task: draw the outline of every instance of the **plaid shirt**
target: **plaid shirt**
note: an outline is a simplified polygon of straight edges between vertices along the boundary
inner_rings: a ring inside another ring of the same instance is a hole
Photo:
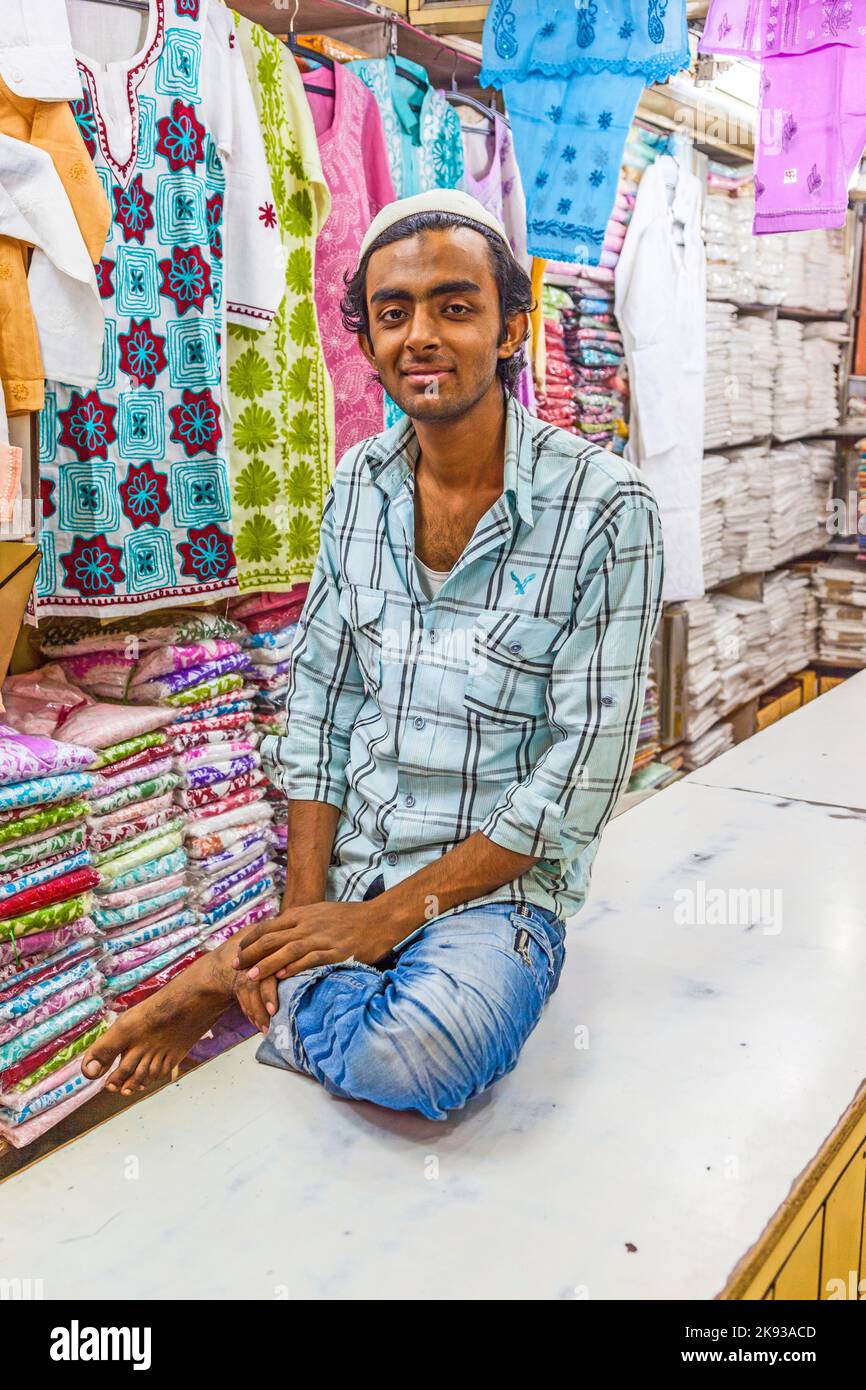
[[[584,903],[599,836],[627,782],[640,723],[651,641],[660,610],[663,565],[659,519],[654,498],[637,470],[610,453],[537,419],[508,400],[503,494],[481,519],[464,551],[432,603],[421,592],[414,564],[414,466],[420,447],[409,419],[347,451],[337,470],[323,516],[320,551],[294,650],[286,737],[267,739],[262,748],[269,773],[290,799],[326,801],[341,809],[328,885],[329,899],[359,900],[379,873],[389,888],[479,830],[500,847],[539,858],[527,874],[474,902],[531,902],[565,917]]]

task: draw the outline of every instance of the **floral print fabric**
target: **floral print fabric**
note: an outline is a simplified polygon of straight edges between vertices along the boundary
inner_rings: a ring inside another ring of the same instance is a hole
[[[260,120],[286,262],[285,297],[271,325],[260,335],[232,325],[228,338],[228,393],[233,424],[229,455],[238,579],[240,591],[281,590],[310,578],[317,552],[319,524],[333,467],[334,425],[331,387],[325,365],[313,293],[316,240],[329,214],[330,199],[317,149],[314,129],[296,63],[280,42],[259,27],[238,16],[236,33]]]
[[[49,382],[40,424],[43,495],[42,562],[35,589],[39,613],[124,614],[237,591],[227,459],[227,422],[221,400],[221,362],[226,321],[261,330],[272,320],[282,297],[285,271],[272,190],[256,116],[229,12],[213,2],[180,8],[171,0],[151,0],[150,46],[130,76],[119,112],[116,91],[102,95],[111,74],[79,60],[84,95],[72,105],[78,126],[107,194],[114,218],[96,276],[107,325],[101,375],[92,391]],[[133,120],[130,158],[119,163],[124,121]],[[106,43],[110,49],[112,16],[105,15]]]

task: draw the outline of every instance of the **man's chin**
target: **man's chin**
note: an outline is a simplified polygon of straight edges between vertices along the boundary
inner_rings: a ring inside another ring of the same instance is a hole
[[[427,421],[447,420],[465,413],[471,402],[453,398],[446,392],[429,393],[425,391],[403,389],[388,392],[402,411],[412,419]]]

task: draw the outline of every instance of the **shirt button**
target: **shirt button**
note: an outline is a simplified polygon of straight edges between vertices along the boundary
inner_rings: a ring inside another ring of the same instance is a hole
[[[395,852],[390,852],[387,856],[387,863],[392,866],[396,865],[398,861],[398,856]]]
[[[421,730],[425,727],[426,721],[423,717],[417,715],[413,721],[414,726],[417,730]]]
[[[614,697],[609,695],[601,696],[601,704],[608,707],[614,705]]]
[[[428,635],[428,639],[431,644],[435,644],[437,640],[437,634],[435,630],[431,630]]]
[[[522,646],[519,642],[514,642],[509,645],[509,650],[512,654],[517,655],[521,653],[523,649]]]
[[[405,799],[405,806],[412,808],[415,804],[415,798],[412,794],[408,794]]]

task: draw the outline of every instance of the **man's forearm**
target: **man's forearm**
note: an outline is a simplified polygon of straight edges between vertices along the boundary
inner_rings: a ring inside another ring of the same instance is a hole
[[[325,802],[288,800],[287,852],[287,877],[281,910],[320,902],[325,899],[328,868],[331,860],[335,835],[340,813],[339,808]]]
[[[383,913],[389,935],[393,934],[394,944],[425,921],[459,905],[490,893],[517,878],[538,862],[536,858],[519,854],[496,845],[481,832],[475,832],[440,858],[410,876],[374,900],[377,916]]]

